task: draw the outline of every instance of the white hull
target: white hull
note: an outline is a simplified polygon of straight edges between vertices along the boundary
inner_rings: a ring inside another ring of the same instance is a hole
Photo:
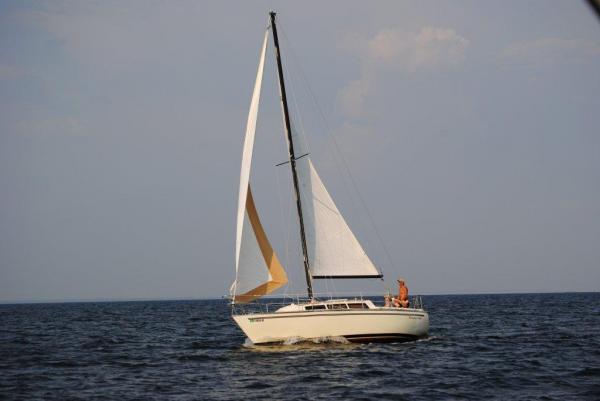
[[[358,310],[333,310],[294,312],[283,312],[234,315],[233,319],[254,344],[280,343],[291,338],[301,338],[310,339],[326,337],[343,337],[352,342],[392,342],[413,340],[427,336],[429,325],[428,313],[421,309],[378,308]]]

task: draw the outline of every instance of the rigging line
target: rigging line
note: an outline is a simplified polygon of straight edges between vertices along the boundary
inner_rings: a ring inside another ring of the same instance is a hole
[[[292,262],[292,259],[296,260],[296,257],[292,258],[291,253],[291,244],[296,242],[291,240],[292,230],[292,217],[294,205],[293,198],[293,189],[288,185],[289,190],[287,200],[288,211],[287,214],[287,219],[284,220],[287,226],[287,229],[285,235],[285,247],[286,261],[288,268],[288,272],[290,273],[294,270],[291,266]],[[288,273],[288,287],[285,291],[290,290],[294,293],[298,293],[301,291],[294,287],[295,283],[292,275]],[[285,194],[285,188],[286,186],[281,186]],[[294,255],[301,259],[303,257],[300,255]]]
[[[281,30],[283,38],[286,44],[286,49],[289,48],[293,63],[289,63],[284,66],[290,86],[292,99],[298,118],[300,126],[300,133],[308,151],[310,148],[302,115],[298,103],[298,99],[296,95],[296,86],[303,86],[301,82],[297,82],[296,74],[290,74],[288,69],[292,66],[297,67],[305,82],[308,81],[303,73],[301,65],[293,49],[293,47],[283,27]],[[343,185],[346,191],[350,196],[350,201],[353,209],[356,213],[359,209],[356,205],[354,197],[349,189],[347,181],[344,175],[336,152],[331,152],[337,169],[342,180]],[[318,202],[327,209],[332,212],[343,218],[340,214],[331,209],[313,194],[312,199]],[[334,244],[330,244],[330,246],[337,246],[339,252],[342,252],[341,243],[337,242]],[[364,237],[367,241],[369,246],[371,241],[368,237]],[[332,280],[331,284],[335,293],[335,284]],[[309,84],[304,86],[310,89]],[[357,213],[358,216],[362,216],[362,213]],[[361,225],[366,226],[362,220]],[[314,94],[312,97],[314,103]],[[326,126],[327,131],[330,128]],[[307,197],[305,193],[303,197]]]
[[[348,172],[343,169],[339,153],[342,153],[331,147],[332,146],[328,137],[327,146],[333,158],[335,165],[340,177],[341,177],[344,188],[349,197],[352,208],[356,215],[360,217],[361,228],[365,233],[369,232],[372,235],[366,235],[363,237],[367,244],[367,249],[373,249],[372,237],[373,227],[371,223],[367,221],[364,210],[357,206],[356,193],[357,191],[349,185],[347,175],[349,176]]]
[[[306,133],[304,123],[296,95],[296,87],[298,83],[296,81],[296,75],[291,73],[287,62],[283,67],[283,68],[287,77],[288,87],[288,93],[291,97],[296,116],[295,120],[291,122],[292,135],[296,135],[299,141],[304,141],[299,145],[304,145],[304,150],[310,151],[310,147]],[[314,194],[310,200],[305,191],[300,191],[300,197],[303,202],[310,202],[315,199]],[[291,45],[283,28],[279,27],[287,48],[291,49]],[[309,155],[310,155],[310,152],[295,158],[297,160]],[[311,254],[315,250],[307,249],[309,259]],[[299,129],[296,129],[294,121],[298,121]]]
[[[350,172],[349,168],[343,156],[340,156],[341,160],[342,160],[345,167],[350,178],[350,180],[357,193],[359,199],[364,208],[376,234],[377,237],[383,248],[391,268],[395,267],[392,260],[391,255],[385,244],[377,226],[371,213],[365,202],[364,198],[358,189],[358,187],[353,177]],[[332,138],[336,148],[340,154],[339,146],[333,135],[334,134],[330,134],[331,138]],[[383,271],[380,272],[383,274]]]
[[[298,83],[296,80],[296,74],[289,74],[288,65],[293,66],[297,66],[299,71],[305,82],[304,87],[310,89],[310,86],[302,69],[302,67],[293,49],[293,47],[283,28],[280,28],[281,32],[286,45],[286,49],[289,48],[293,63],[288,63],[283,67],[288,77],[289,87],[291,95],[300,125],[300,133],[308,151],[310,148],[304,126],[304,122],[298,104],[295,87]],[[337,148],[337,154],[335,151],[331,152],[334,163],[342,180],[343,185],[346,192],[349,196],[352,209],[361,219],[361,224],[365,229],[369,224],[365,224],[363,214],[359,212],[359,209],[356,204],[355,197],[350,189],[338,159],[342,152]],[[332,210],[313,194],[313,199],[317,201],[329,210],[339,215],[340,214]],[[371,246],[371,239],[367,236],[364,238],[369,246]],[[341,251],[341,243],[336,243],[329,246],[337,246],[338,250]],[[309,93],[314,103],[316,103],[314,94]],[[301,198],[306,198],[306,194],[301,194]],[[321,119],[325,119],[321,110]],[[326,131],[330,128],[325,124]],[[374,222],[371,220],[371,226],[374,226]],[[345,173],[350,176],[349,170]],[[293,127],[292,127],[295,132],[299,132]],[[354,191],[357,192],[356,185]],[[340,215],[342,219],[344,218]]]
[[[276,168],[277,187],[277,191],[279,199],[281,218],[282,238],[286,238],[285,234],[286,230],[285,223],[285,219],[284,204],[282,192],[283,188],[280,181],[280,173]],[[285,285],[284,294],[288,291],[290,284],[290,280],[288,276],[288,283]],[[285,266],[289,266],[289,261],[288,256],[286,251],[285,260]],[[285,248],[287,244],[284,243]]]
[[[365,211],[378,240],[384,251],[388,260],[390,266],[394,267],[391,256],[380,233],[361,193],[355,181],[347,163],[343,156],[343,154],[331,130],[322,110],[319,105],[312,89],[300,66],[299,67],[300,71],[312,100],[322,119],[329,133],[329,137],[334,146],[335,152],[331,153],[335,156],[335,160],[337,163],[337,156],[340,159],[356,193],[360,201],[362,206]],[[293,50],[291,48],[292,53],[293,55]],[[345,180],[342,181],[346,184]]]
[[[292,212],[294,205],[292,200],[293,196],[293,190],[291,186],[283,185],[281,182],[280,172],[278,168],[277,171],[277,184],[280,188],[278,194],[280,199],[282,219],[282,227],[284,228],[284,232],[282,238],[284,238],[285,257],[285,261],[287,268],[288,283],[283,293],[284,296],[299,292],[294,286],[295,284],[293,275],[289,274],[292,272],[291,262],[292,261],[291,252],[291,248]],[[284,201],[286,190],[284,190],[287,186],[289,190],[287,201]],[[285,216],[285,206],[287,203],[287,220]],[[275,79],[278,79],[277,74],[275,69]]]
[[[368,222],[371,224],[365,224],[364,219],[364,214],[360,212],[356,204],[355,195],[350,189],[345,175],[351,176],[348,170],[344,175],[344,170],[341,166],[340,160],[341,150],[339,149],[331,151],[334,163],[345,190],[349,196],[352,209],[356,215],[360,217],[360,223],[365,232],[368,226],[372,231],[374,226],[374,221]],[[300,74],[303,78],[307,92],[312,98],[313,103],[317,105],[316,98],[313,94],[309,92],[310,86],[306,77],[302,69],[301,63],[299,62],[292,45],[287,36],[284,29],[281,29],[283,37],[286,43],[286,47],[289,48],[292,59],[298,67]],[[299,116],[302,127],[302,134],[307,146],[308,146],[308,142],[304,128],[302,118],[294,92],[292,92],[293,100]],[[362,238],[366,240],[368,247],[371,247],[371,239],[368,235]],[[292,80],[295,79],[295,74],[288,74]],[[321,119],[325,120],[322,112],[319,108],[321,115]],[[331,129],[325,123],[325,130]],[[358,192],[356,185],[354,191],[354,192]]]
[[[287,227],[288,227],[287,231],[286,242],[286,256],[288,260],[288,264],[291,264],[292,257],[291,256],[291,246],[292,242],[291,238],[292,232],[292,216],[294,204],[293,199],[293,191],[291,187],[292,186],[288,186],[289,191],[288,194],[288,208]],[[292,280],[290,280],[290,289],[294,289]],[[290,272],[293,270],[290,266]],[[300,290],[294,290],[298,293]],[[297,240],[293,242],[297,244]],[[298,260],[301,258],[299,256]]]
[[[325,116],[308,81],[300,64],[294,52],[291,44],[287,38],[286,32],[282,30],[283,35],[292,56],[298,66],[298,69],[307,89],[313,103],[325,125],[327,133],[333,144],[339,156],[362,205],[366,212],[376,234],[377,238],[381,245],[391,267],[393,268],[395,264],[393,262],[389,251],[386,246],[374,220],[355,181],[347,163]],[[382,275],[384,271],[380,268]]]
[[[292,74],[290,74],[286,62],[283,66],[284,71],[287,78],[287,92],[291,97],[295,107],[297,116],[300,123],[301,129],[303,129],[302,121],[301,116],[299,112],[296,100]],[[293,121],[290,121],[291,131],[292,129],[291,136],[298,132],[295,128]],[[303,202],[307,202],[306,195],[304,191],[300,191],[300,197]],[[290,222],[288,234],[289,239],[291,228],[291,213],[293,205],[293,201],[290,205]],[[307,155],[308,153],[294,159],[296,160]],[[293,192],[290,187],[290,194],[293,198]],[[304,255],[299,255],[299,258],[302,259]],[[309,145],[305,142],[307,149]],[[283,164],[290,163],[289,162],[281,163]],[[308,250],[309,254],[310,256],[310,250]]]
[[[282,224],[284,224],[286,231],[284,234],[285,242],[285,252],[286,266],[288,266],[288,285],[284,293],[288,293],[288,289],[293,291],[298,292],[294,287],[295,284],[291,274],[292,269],[291,264],[291,250],[292,210],[294,206],[293,201],[293,191],[292,187],[289,187],[289,194],[287,204],[288,208],[287,219],[282,215]],[[276,82],[278,80],[277,69],[273,70]],[[283,195],[280,195],[282,202],[282,214],[284,209]],[[280,181],[279,170],[277,173],[278,185],[280,185]],[[285,194],[285,186],[281,185],[283,191]],[[269,29],[273,29],[270,23],[269,24]]]
[[[290,74],[288,67],[289,62],[284,67],[291,89],[290,94],[291,92],[292,99],[296,113],[297,114],[300,127],[300,131],[299,132],[302,136],[303,141],[307,151],[311,149],[307,138],[302,116],[298,103],[296,96],[295,85],[294,86],[295,78],[295,74]],[[292,48],[291,43],[288,38],[283,28],[280,28],[284,40],[286,44],[286,48],[290,48],[290,53],[294,59],[296,58]],[[296,131],[293,126],[292,127],[294,131]]]
[[[289,187],[289,191],[287,220],[284,215],[283,217],[284,209],[283,195],[280,194],[282,215],[282,224],[286,229],[284,236],[285,257],[287,269],[288,283],[283,294],[284,296],[298,292],[300,292],[294,286],[295,284],[293,276],[290,274],[292,270],[291,263],[292,258],[291,255],[291,240],[292,210],[294,206],[292,201],[293,195],[293,188]],[[285,194],[285,186],[280,183],[279,170],[277,174],[278,185],[281,185],[283,191]],[[273,71],[275,81],[277,82],[279,78],[277,74],[277,67]],[[269,20],[269,29],[272,29],[272,25]]]
[[[338,292],[336,288],[334,279],[331,278],[328,280],[325,281],[330,281],[332,289],[332,294],[335,294],[336,298],[338,297]]]

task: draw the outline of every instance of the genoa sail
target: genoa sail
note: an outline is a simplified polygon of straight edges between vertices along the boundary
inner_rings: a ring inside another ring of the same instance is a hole
[[[268,240],[257,213],[249,183],[252,157],[262,82],[266,49],[268,37],[268,30],[264,37],[256,79],[249,112],[242,155],[238,204],[236,240],[236,278],[231,287],[230,292],[234,302],[242,303],[251,301],[274,291],[287,283],[287,276]]]
[[[300,190],[311,276],[315,279],[326,278],[378,278],[382,276],[364,250],[335,204],[318,174],[309,156],[297,158],[296,164],[300,185]],[[298,146],[298,155],[308,155],[308,149],[301,135],[294,134],[295,142]]]
[[[242,239],[237,274],[233,299],[237,303],[243,303],[251,301],[273,292],[287,283],[287,275],[276,254],[271,247],[258,216],[250,188],[248,187],[242,232]]]

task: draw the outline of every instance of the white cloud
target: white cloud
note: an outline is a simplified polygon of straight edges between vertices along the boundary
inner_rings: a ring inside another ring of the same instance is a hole
[[[383,30],[378,33],[369,41],[366,56],[366,62],[377,63],[397,69],[413,72],[422,69],[443,66],[451,66],[460,64],[464,59],[466,49],[469,43],[467,39],[457,34],[454,30],[427,26],[422,28],[418,33],[407,33],[392,29]]]
[[[351,82],[339,92],[339,100],[343,110],[348,115],[356,117],[364,115],[366,111],[365,106],[369,93],[376,83],[376,76],[384,70],[412,74],[424,70],[453,67],[459,65],[464,61],[466,50],[470,41],[452,29],[424,26],[417,32],[406,32],[393,28],[381,30],[370,38],[365,38],[355,34],[348,34],[343,41],[342,46],[360,57],[362,66],[362,74],[359,79]]]
[[[514,43],[506,47],[500,51],[499,55],[501,59],[512,62],[521,62],[533,66],[538,66],[546,64],[581,62],[600,56],[600,42],[593,42],[588,40],[580,39],[540,38],[535,40]]]

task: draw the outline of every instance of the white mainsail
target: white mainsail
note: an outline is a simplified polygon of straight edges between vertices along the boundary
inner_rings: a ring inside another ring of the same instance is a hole
[[[258,69],[248,117],[242,157],[238,203],[236,241],[236,278],[230,290],[234,302],[241,303],[250,301],[272,292],[287,283],[287,276],[268,240],[257,214],[249,184],[252,156],[259,105],[266,49],[268,38],[268,31],[266,31],[262,47]]]
[[[308,155],[308,148],[303,138],[294,131],[294,143],[297,147],[296,154],[297,159],[296,166],[299,180],[305,235],[308,251],[311,277],[316,278],[360,278],[381,277],[380,273],[363,249],[329,194]]]

